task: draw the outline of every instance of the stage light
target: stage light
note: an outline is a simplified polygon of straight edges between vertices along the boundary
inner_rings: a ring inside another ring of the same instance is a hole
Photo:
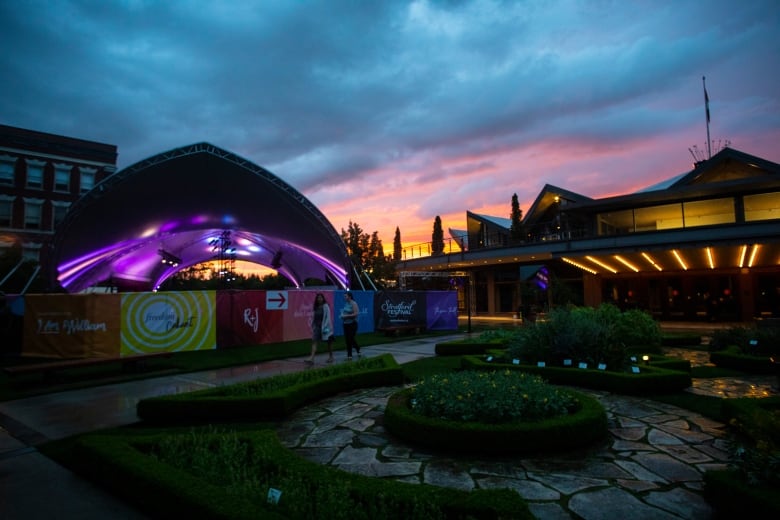
[[[159,249],[158,253],[161,257],[161,263],[175,267],[182,263],[182,259],[175,255],[163,249]]]

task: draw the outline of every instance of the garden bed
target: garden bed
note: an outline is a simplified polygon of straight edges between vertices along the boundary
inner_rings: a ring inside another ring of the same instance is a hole
[[[413,393],[413,389],[405,389],[391,396],[385,411],[385,426],[389,432],[410,443],[439,451],[458,453],[508,454],[565,451],[588,446],[605,439],[607,432],[606,411],[596,399],[581,393],[571,391],[578,403],[577,410],[573,414],[537,421],[500,424],[488,424],[473,422],[462,422],[425,417],[411,410],[410,403]]]
[[[489,357],[475,356],[463,356],[461,360],[463,369],[486,370],[509,369],[539,375],[552,384],[569,385],[630,395],[654,394],[680,391],[690,387],[692,383],[690,372],[674,370],[647,365],[638,366],[639,373],[610,371],[587,368],[577,368],[580,364],[574,363],[569,367],[527,365],[495,360],[488,361]]]

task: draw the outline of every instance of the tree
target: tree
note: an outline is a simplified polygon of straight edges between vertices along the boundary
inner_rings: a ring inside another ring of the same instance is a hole
[[[434,221],[432,237],[432,254],[437,255],[442,254],[444,250],[444,238],[441,219],[437,214]]]
[[[514,193],[511,200],[510,227],[510,237],[514,240],[524,240],[524,231],[522,223],[522,212],[519,207],[517,194]]]
[[[358,270],[367,273],[375,284],[382,286],[395,279],[395,263],[391,257],[385,255],[382,242],[376,230],[371,235],[365,233],[359,225],[350,221],[347,230],[341,229],[341,237],[346,246],[348,254],[352,262]]]
[[[341,237],[346,246],[348,254],[353,264],[357,267],[365,270],[366,266],[366,260],[368,253],[369,234],[363,232],[362,228],[357,223],[353,223],[350,219],[346,232],[342,227],[341,233]]]
[[[393,245],[393,261],[397,262],[402,259],[402,246],[400,230],[398,227],[396,227]]]

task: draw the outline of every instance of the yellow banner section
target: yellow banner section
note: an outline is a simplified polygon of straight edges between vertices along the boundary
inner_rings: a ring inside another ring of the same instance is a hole
[[[172,352],[216,349],[216,291],[188,291],[186,292],[132,293],[122,295],[121,356],[166,351]]]
[[[25,297],[23,345],[22,355],[29,356],[61,358],[114,357],[119,356],[120,314],[120,296],[116,294],[97,294],[77,295],[55,294],[43,295],[32,294]]]

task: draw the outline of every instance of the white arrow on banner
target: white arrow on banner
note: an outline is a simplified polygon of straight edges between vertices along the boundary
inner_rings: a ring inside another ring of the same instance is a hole
[[[268,291],[266,297],[266,310],[286,310],[288,307],[288,295],[287,291]]]

